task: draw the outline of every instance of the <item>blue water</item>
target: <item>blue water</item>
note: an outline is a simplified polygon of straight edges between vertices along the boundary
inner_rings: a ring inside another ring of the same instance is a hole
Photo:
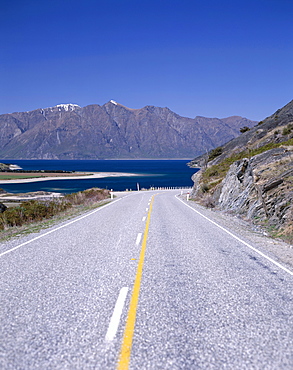
[[[141,188],[160,187],[186,187],[194,185],[190,177],[196,172],[196,169],[192,169],[187,166],[187,160],[0,160],[1,163],[11,163],[16,164],[25,170],[57,170],[95,172],[125,172],[138,174],[138,176],[132,177],[119,177],[96,179],[70,180],[57,180],[18,184],[0,184],[0,187],[9,192],[13,193],[37,191],[51,191],[65,193],[70,193],[83,190],[94,187],[98,187],[120,191],[127,189],[137,190],[137,182]]]

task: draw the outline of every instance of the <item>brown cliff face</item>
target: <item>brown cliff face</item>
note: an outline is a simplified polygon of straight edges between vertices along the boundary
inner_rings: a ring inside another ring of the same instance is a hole
[[[26,112],[0,115],[0,158],[19,159],[91,159],[114,158],[191,158],[224,143],[239,135],[239,128],[245,126],[252,127],[256,122],[240,117],[231,117],[224,119],[197,117],[193,119],[179,116],[167,108],[149,106],[139,109],[130,109],[115,102],[111,101],[102,106],[96,105],[90,105],[83,108],[75,105],[61,105],[49,108]]]

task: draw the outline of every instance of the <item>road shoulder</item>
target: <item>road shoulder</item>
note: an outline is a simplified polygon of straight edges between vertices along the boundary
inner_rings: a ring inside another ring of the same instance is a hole
[[[186,201],[186,195],[181,195],[177,197],[189,206],[195,209],[221,226],[229,230],[229,231],[237,236],[242,237],[245,241],[254,245],[261,251],[285,266],[291,270],[293,267],[293,246],[281,240],[272,238],[266,235],[264,231],[259,227],[234,215],[229,214],[213,209],[208,209],[192,201]]]

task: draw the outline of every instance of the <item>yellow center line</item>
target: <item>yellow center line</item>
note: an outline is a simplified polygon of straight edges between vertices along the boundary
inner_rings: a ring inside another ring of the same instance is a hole
[[[118,360],[117,370],[127,370],[129,366],[133,338],[135,325],[137,308],[139,297],[143,268],[144,263],[147,240],[149,228],[150,220],[151,213],[154,199],[153,195],[152,198],[147,218],[142,244],[138,266],[130,303],[129,308],[123,339],[121,347],[119,361]]]

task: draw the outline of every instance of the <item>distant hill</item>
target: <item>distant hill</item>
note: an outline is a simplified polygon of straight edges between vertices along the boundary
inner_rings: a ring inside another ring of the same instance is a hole
[[[249,220],[267,227],[271,235],[281,236],[293,244],[293,108],[293,100],[286,105],[238,137],[223,145],[212,150],[207,154],[199,156],[190,162],[190,166],[202,168],[193,177],[194,185],[192,196],[203,204],[223,210],[235,213]]]
[[[74,104],[61,104],[51,108],[39,109],[32,111],[0,115],[0,158],[5,159],[86,159],[131,158],[191,158],[218,146],[240,135],[239,129],[245,126],[250,127],[254,126],[257,122],[236,116],[221,119],[200,117],[190,118],[182,117],[168,109],[152,106],[146,106],[140,109],[130,109],[114,101],[110,101],[102,106],[98,105],[90,105],[83,108]]]

